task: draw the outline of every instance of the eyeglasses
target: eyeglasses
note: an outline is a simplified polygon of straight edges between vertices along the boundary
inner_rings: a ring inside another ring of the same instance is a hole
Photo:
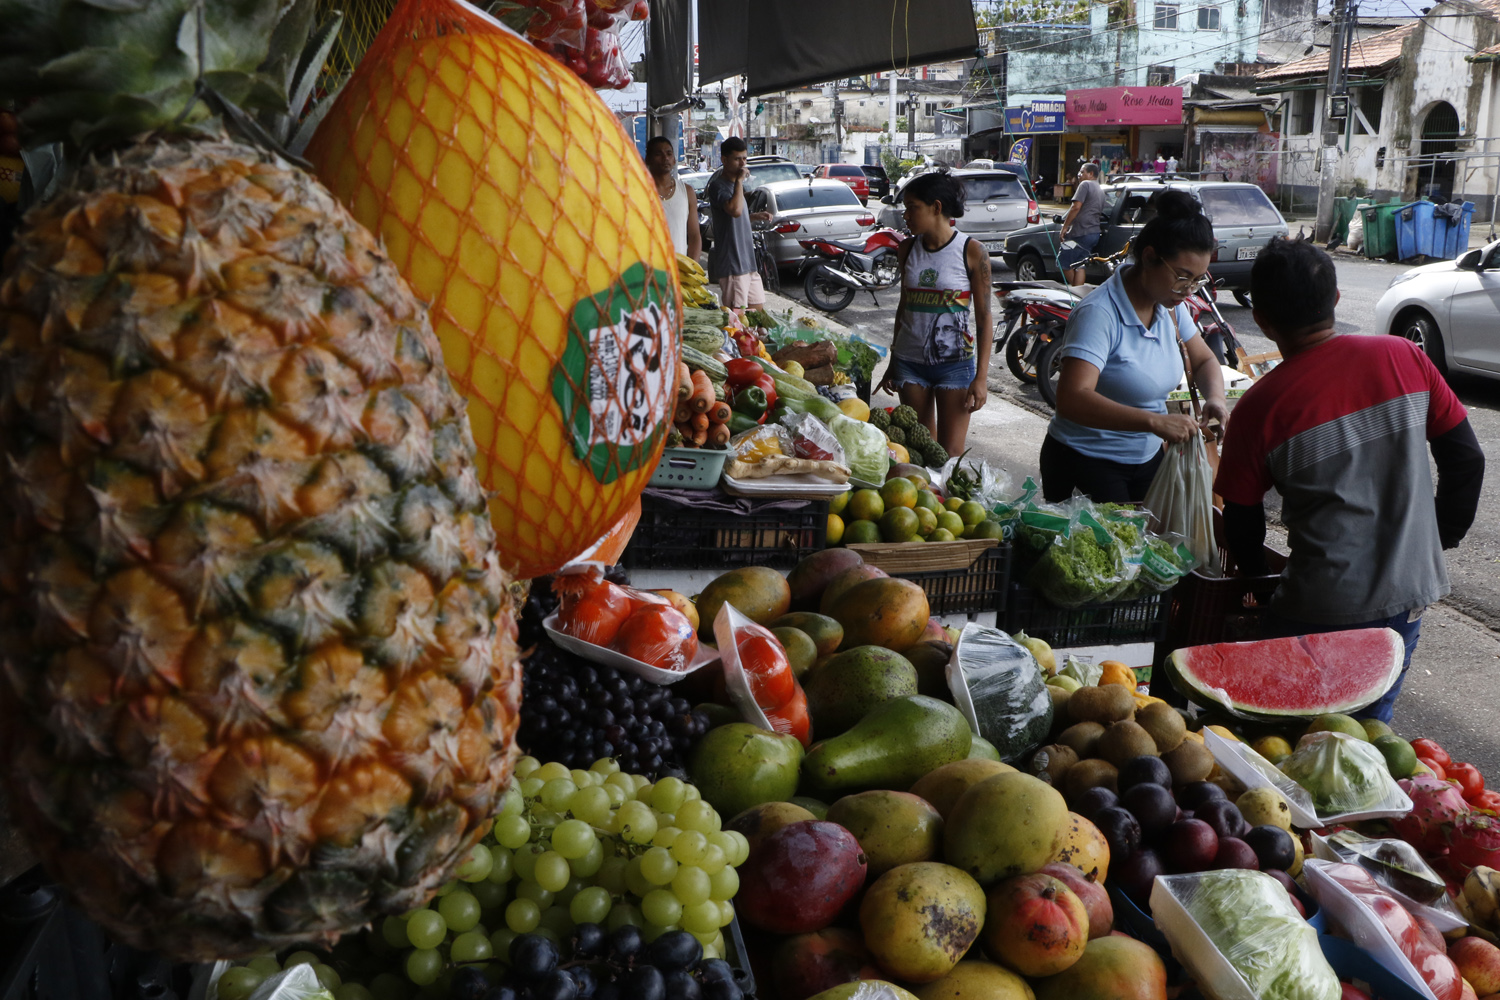
[[[1200,290],[1209,283],[1211,276],[1207,273],[1197,276],[1184,276],[1163,259],[1157,258],[1159,262],[1172,270],[1176,279],[1171,287],[1175,291],[1191,293]]]

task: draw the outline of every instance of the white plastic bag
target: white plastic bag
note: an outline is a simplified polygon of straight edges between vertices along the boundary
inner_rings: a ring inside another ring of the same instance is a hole
[[[1347,246],[1352,251],[1357,252],[1362,248],[1364,240],[1363,229],[1363,213],[1356,209],[1348,225]]]
[[[1248,789],[1270,786],[1276,788],[1288,802],[1293,826],[1305,829],[1320,829],[1338,822],[1354,822],[1362,819],[1395,818],[1410,812],[1412,805],[1410,798],[1394,783],[1390,794],[1384,796],[1379,804],[1371,808],[1335,814],[1322,814],[1318,812],[1311,793],[1246,744],[1227,740],[1205,728],[1204,743],[1222,768]]]
[[[1143,504],[1152,514],[1151,529],[1159,535],[1179,535],[1186,539],[1186,545],[1199,564],[1199,573],[1216,578],[1223,574],[1213,530],[1212,482],[1213,476],[1202,436],[1195,434],[1187,442],[1167,444],[1165,457],[1152,482]]]
[[[1344,829],[1325,837],[1311,832],[1312,856],[1321,860],[1356,864],[1366,869],[1378,883],[1409,911],[1428,920],[1442,933],[1469,926],[1445,891],[1445,880],[1429,866],[1416,848],[1399,839],[1366,837],[1351,829]]]
[[[1308,791],[1320,818],[1328,824],[1403,815],[1412,809],[1411,799],[1396,785],[1382,754],[1371,744],[1343,733],[1324,731],[1304,735],[1291,755],[1280,764],[1280,771]]]

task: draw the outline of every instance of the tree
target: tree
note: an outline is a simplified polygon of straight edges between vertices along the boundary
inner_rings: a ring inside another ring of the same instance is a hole
[[[976,21],[981,28],[1012,24],[1087,23],[1089,16],[1090,0],[972,0]]]

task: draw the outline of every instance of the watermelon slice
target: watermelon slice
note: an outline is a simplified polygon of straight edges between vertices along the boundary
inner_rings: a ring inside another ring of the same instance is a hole
[[[1388,627],[1323,633],[1288,638],[1197,646],[1174,651],[1168,659],[1168,673],[1176,689],[1198,705],[1219,705],[1234,714],[1246,718],[1308,717],[1328,713],[1350,713],[1374,703],[1390,689],[1401,673],[1405,652],[1401,635]]]

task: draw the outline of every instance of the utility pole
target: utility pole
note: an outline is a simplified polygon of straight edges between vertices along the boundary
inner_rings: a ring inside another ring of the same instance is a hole
[[[841,123],[839,92],[838,80],[834,80],[832,84],[832,96],[831,109],[833,121],[835,145],[837,149],[834,162],[841,162],[842,148]]]
[[[891,146],[896,147],[898,87],[898,77],[893,68],[889,75],[888,108],[888,130]]]
[[[1332,114],[1336,100],[1344,104],[1343,118],[1347,118],[1346,54],[1347,0],[1333,0],[1328,72],[1323,113],[1322,142],[1322,159],[1314,233],[1314,241],[1326,244],[1331,234],[1338,173],[1340,130]]]

